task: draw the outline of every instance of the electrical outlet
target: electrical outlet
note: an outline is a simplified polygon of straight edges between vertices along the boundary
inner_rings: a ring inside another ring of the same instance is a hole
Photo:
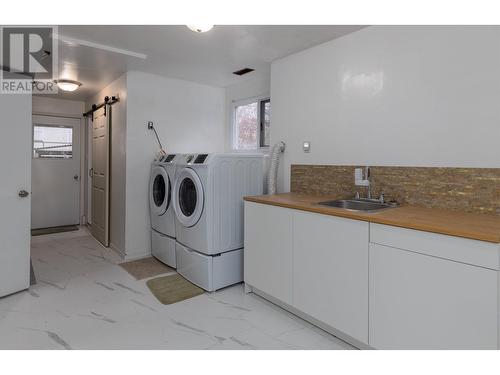
[[[304,141],[303,144],[303,151],[306,152],[310,152],[310,142],[308,141]]]

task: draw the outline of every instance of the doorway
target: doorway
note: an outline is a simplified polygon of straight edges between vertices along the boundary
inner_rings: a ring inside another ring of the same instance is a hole
[[[64,117],[41,115],[33,115],[32,168],[32,194],[31,229],[62,227],[80,224],[80,119]]]

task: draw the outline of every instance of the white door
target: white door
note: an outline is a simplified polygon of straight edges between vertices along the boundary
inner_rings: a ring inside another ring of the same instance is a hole
[[[367,222],[318,214],[295,211],[293,218],[293,264],[292,305],[299,310],[329,325],[362,342],[368,342],[368,256],[369,226]]]
[[[498,321],[498,272],[494,270],[375,244],[370,244],[369,265],[370,280],[369,309],[369,344],[376,349],[424,349],[428,350],[445,349],[450,350],[497,349]]]
[[[80,119],[39,115],[33,115],[33,122],[32,196],[32,229],[71,225],[79,224],[80,200]]]
[[[92,159],[91,180],[92,178],[92,192],[91,196],[92,208],[92,221],[91,232],[95,238],[101,242],[104,246],[109,246],[109,188],[110,180],[109,176],[110,156],[110,142],[109,135],[110,113],[110,106],[107,105],[94,112],[93,116]]]
[[[1,116],[0,123],[2,134],[0,138],[0,170],[2,174],[0,182],[0,297],[25,289],[29,287],[30,263],[30,217],[31,163],[31,95],[5,95],[0,95],[0,110]]]
[[[244,217],[245,239],[244,262],[244,282],[290,305],[292,304],[292,234],[293,210],[250,202],[245,202]]]

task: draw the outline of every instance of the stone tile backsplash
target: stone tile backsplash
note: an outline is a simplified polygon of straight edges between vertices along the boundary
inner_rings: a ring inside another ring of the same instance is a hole
[[[371,167],[372,181],[372,196],[377,197],[383,192],[387,200],[395,200],[401,203],[436,208],[454,209],[468,212],[500,215],[500,168],[448,168],[426,167],[398,167],[377,166]],[[362,197],[366,196],[367,188],[354,186],[354,169],[358,166],[318,165],[291,165],[291,192],[319,195],[333,194],[343,198],[351,198],[358,190]]]

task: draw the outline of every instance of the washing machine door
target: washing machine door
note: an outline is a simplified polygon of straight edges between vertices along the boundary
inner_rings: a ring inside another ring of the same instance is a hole
[[[179,174],[176,179],[174,191],[174,205],[176,216],[180,223],[187,227],[192,227],[198,222],[202,214],[204,205],[204,197],[202,184],[200,178],[192,168],[184,168]]]
[[[170,204],[171,199],[171,186],[170,181],[168,175],[166,171],[163,167],[159,166],[154,166],[152,170],[150,181],[150,190],[149,192],[150,206],[153,213],[159,216],[163,215],[167,210]]]

